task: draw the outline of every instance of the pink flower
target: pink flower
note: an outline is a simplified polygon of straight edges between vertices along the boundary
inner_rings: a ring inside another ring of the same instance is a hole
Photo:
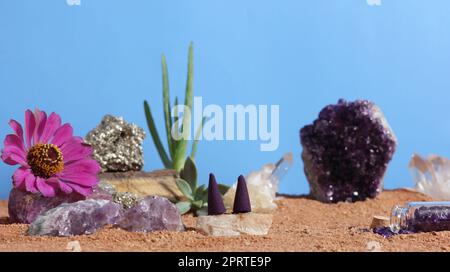
[[[25,113],[25,134],[21,125],[16,120],[11,120],[9,124],[15,133],[7,135],[4,141],[4,148],[1,155],[2,160],[9,165],[20,165],[13,175],[13,184],[15,188],[34,193],[40,192],[44,197],[51,197],[59,193],[69,194],[73,192],[86,196],[92,193],[92,187],[98,183],[97,175],[100,171],[100,165],[91,158],[92,148],[84,143],[82,138],[73,136],[73,127],[67,123],[62,125],[60,116],[53,112],[48,117],[44,111],[35,110],[35,112],[28,110]]]

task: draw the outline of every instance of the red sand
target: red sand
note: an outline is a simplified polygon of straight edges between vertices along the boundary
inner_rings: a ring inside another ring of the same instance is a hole
[[[48,237],[30,237],[25,235],[28,225],[7,224],[7,201],[0,201],[0,251],[66,251],[67,242],[78,240],[83,251],[369,251],[374,248],[383,251],[450,251],[450,231],[415,234],[411,235],[400,235],[386,239],[378,235],[361,230],[369,226],[373,215],[383,215],[388,216],[393,205],[400,204],[410,201],[422,201],[431,199],[421,194],[403,189],[392,191],[385,191],[377,198],[362,202],[352,203],[324,204],[304,196],[296,197],[287,197],[278,201],[279,207],[274,216],[274,222],[269,234],[265,236],[244,236],[229,238],[207,237],[191,228],[195,225],[195,218],[189,215],[182,218],[189,230],[179,233],[164,232],[144,233],[132,233],[117,229],[106,228],[93,235],[66,238]]]

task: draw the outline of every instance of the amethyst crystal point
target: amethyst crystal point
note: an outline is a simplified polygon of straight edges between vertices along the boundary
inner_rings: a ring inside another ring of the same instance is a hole
[[[223,202],[222,197],[219,191],[218,185],[216,181],[215,177],[211,172],[209,177],[208,196],[208,215],[218,215],[226,213],[226,209]]]
[[[238,213],[244,213],[251,212],[251,204],[246,184],[245,179],[241,174],[238,179],[238,181],[236,191],[233,208],[233,213],[237,214]]]
[[[166,198],[158,196],[148,196],[138,202],[132,207],[130,209],[126,210],[122,218],[117,225],[121,228],[129,231],[138,232],[142,232],[161,231],[165,230],[172,231],[182,231],[184,228],[178,208]]]
[[[104,199],[89,199],[67,204],[69,203],[62,204],[57,207],[47,211],[38,216],[34,222],[30,226],[28,230],[28,235],[72,236],[75,235],[89,234],[93,233],[102,227],[109,224],[115,224],[122,214],[122,209],[121,205]]]
[[[304,164],[304,170],[309,183],[313,197],[323,202],[356,201],[375,197],[382,189],[382,180],[388,164],[391,159],[396,148],[396,139],[381,111],[375,104],[366,100],[357,100],[353,102],[347,102],[341,99],[337,104],[326,106],[320,113],[318,118],[311,124],[304,127],[300,130],[300,138],[303,149],[302,157]]]

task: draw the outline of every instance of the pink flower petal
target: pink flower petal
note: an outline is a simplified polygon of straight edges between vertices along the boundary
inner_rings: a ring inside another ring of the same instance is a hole
[[[4,141],[4,148],[2,151],[2,155],[1,157],[4,162],[10,165],[14,165],[19,164],[26,166],[27,165],[26,154],[23,141],[17,135],[13,134],[8,134],[10,135],[7,135]]]
[[[15,133],[21,140],[23,143],[23,129],[20,123],[19,123],[15,120],[10,120],[9,124],[12,129],[13,129]]]
[[[2,156],[2,160],[9,165],[15,165],[19,164],[22,166],[28,166],[27,162],[20,156],[14,153],[3,153]]]
[[[36,122],[35,117],[32,111],[31,110],[27,110],[25,113],[25,122],[26,142],[28,147],[31,147],[31,143],[32,139],[36,126]]]
[[[37,187],[40,193],[45,197],[51,197],[55,196],[55,190],[51,185],[47,184],[45,179],[38,177],[37,176],[36,183]]]
[[[16,148],[24,153],[26,153],[23,140],[20,139],[19,136],[18,136],[14,134],[11,134],[7,135],[4,141],[4,143],[5,149],[10,147],[11,146],[16,147]]]
[[[49,141],[54,135],[56,131],[61,125],[61,119],[59,115],[53,112],[52,112],[48,118],[42,135],[40,141],[43,143],[48,143]]]
[[[62,146],[61,147],[61,151],[63,155],[65,164],[70,162],[73,161],[85,158],[91,156],[92,152],[92,147],[83,143],[81,138],[75,137],[72,138],[72,139],[68,141]]]
[[[47,118],[47,114],[43,111],[41,111],[38,109],[35,110],[36,125],[36,129],[34,135],[34,144],[36,144],[40,143],[40,140],[43,134],[45,126],[46,126]]]
[[[64,169],[64,173],[75,173],[73,174],[80,173],[85,173],[98,174],[101,170],[101,168],[97,161],[93,159],[89,158],[84,158],[86,159],[83,159],[66,164],[65,163]]]
[[[57,185],[61,191],[65,193],[65,194],[69,194],[73,192],[73,189],[69,186],[63,181],[58,178],[51,178],[46,181],[49,183],[53,183]]]
[[[64,171],[56,176],[60,178],[64,181],[77,184],[83,186],[93,186],[98,183],[98,178],[96,174],[79,172],[79,173],[74,172],[70,173]]]
[[[26,155],[23,151],[18,148],[14,146],[9,146],[4,149],[3,148],[1,157],[4,162],[10,165],[14,165],[19,164],[23,166],[28,166],[26,158],[25,159]]]
[[[13,177],[13,183],[15,188],[23,188],[25,184],[24,182],[28,175],[32,175],[31,170],[28,168],[24,167],[20,167],[14,172]]]
[[[33,193],[37,193],[38,191],[38,189],[36,187],[36,177],[33,175],[28,175],[25,179],[25,183],[26,189],[27,191]]]
[[[65,183],[72,188],[75,191],[80,194],[84,196],[88,196],[93,193],[91,192],[93,191],[92,187],[88,187],[80,186],[76,184],[69,182]]]
[[[15,161],[15,160],[10,157],[5,155],[6,154],[2,154],[2,160],[7,164],[13,166],[19,164],[19,163]]]
[[[51,142],[55,145],[59,147],[69,140],[73,137],[73,129],[71,125],[66,123],[57,129]]]

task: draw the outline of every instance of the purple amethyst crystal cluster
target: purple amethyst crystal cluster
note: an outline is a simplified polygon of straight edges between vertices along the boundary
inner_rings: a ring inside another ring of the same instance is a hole
[[[33,235],[68,236],[87,234],[91,234],[95,232],[106,225],[110,225],[134,232],[169,231],[183,231],[184,229],[180,214],[175,205],[165,198],[157,196],[149,196],[137,202],[132,208],[124,209],[123,205],[106,199],[89,199],[71,203],[64,203],[40,214],[29,227],[28,234]]]
[[[341,99],[337,104],[327,106],[319,113],[319,117],[311,124],[304,127],[300,130],[300,138],[303,148],[302,157],[304,164],[304,170],[310,186],[312,196],[323,202],[357,201],[375,197],[382,189],[382,181],[384,174],[396,148],[396,138],[379,108],[372,102],[365,100],[357,100],[351,103]]]
[[[121,205],[108,200],[100,199],[90,199],[81,201],[73,203],[64,203],[55,208],[49,210],[38,216],[36,220],[30,225],[28,232],[29,235],[70,236],[74,235],[91,234],[106,225],[111,225],[115,224],[122,214],[122,209]]]
[[[118,225],[121,228],[129,231],[138,232],[163,231],[163,230],[174,231],[183,231],[184,227],[178,208],[167,199],[159,196],[147,196],[125,212]]]

